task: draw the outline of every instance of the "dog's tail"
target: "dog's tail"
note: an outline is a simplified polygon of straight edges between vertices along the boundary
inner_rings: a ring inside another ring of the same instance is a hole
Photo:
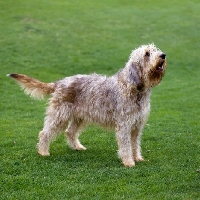
[[[7,76],[12,78],[17,81],[24,91],[27,94],[36,99],[42,100],[43,98],[44,100],[44,96],[53,93],[55,90],[55,83],[48,83],[40,82],[40,81],[30,77],[23,74],[7,74]]]

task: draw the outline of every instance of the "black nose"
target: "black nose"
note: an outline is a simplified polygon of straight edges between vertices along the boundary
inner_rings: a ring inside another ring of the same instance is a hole
[[[165,59],[166,56],[167,55],[163,53],[159,56],[163,59]]]

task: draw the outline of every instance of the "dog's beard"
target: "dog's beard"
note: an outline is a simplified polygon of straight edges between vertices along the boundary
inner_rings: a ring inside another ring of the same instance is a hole
[[[165,70],[166,62],[162,60],[160,61],[156,64],[157,65],[151,68],[150,69],[148,73],[148,78],[150,82],[150,84],[152,87],[155,86],[161,82],[162,78],[163,77],[165,73]]]

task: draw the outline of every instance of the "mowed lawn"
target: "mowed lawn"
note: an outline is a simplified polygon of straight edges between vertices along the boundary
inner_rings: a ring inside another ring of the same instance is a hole
[[[187,1],[183,0],[172,1],[166,0],[156,0],[152,1],[142,0],[104,0],[98,1],[84,0],[80,1],[76,0],[17,0],[1,0],[0,5],[0,163],[0,199],[70,199],[74,200],[83,199],[106,199],[110,200],[119,199],[142,199],[193,200],[200,199],[200,55],[200,4],[198,0]],[[9,73],[23,73],[46,82],[51,82],[75,74],[86,74],[95,72],[101,74],[112,75],[125,65],[132,50],[143,44],[153,43],[167,54],[168,67],[161,85],[153,89],[151,100],[151,114],[143,132],[142,147],[145,162],[139,163],[133,168],[125,168],[117,156],[117,146],[114,131],[105,130],[93,125],[89,126],[80,137],[81,142],[88,148],[83,152],[71,150],[66,144],[65,136],[61,135],[51,144],[50,157],[42,157],[37,154],[36,146],[38,139],[38,132],[42,129],[45,110],[48,101],[36,101],[25,95],[14,81],[5,76]]]

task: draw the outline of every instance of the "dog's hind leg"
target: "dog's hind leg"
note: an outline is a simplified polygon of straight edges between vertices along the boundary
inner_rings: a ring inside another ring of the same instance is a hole
[[[70,112],[63,112],[64,108],[58,109],[57,110],[52,106],[50,106],[47,111],[47,115],[45,118],[43,130],[39,133],[39,141],[37,147],[38,145],[38,153],[43,156],[48,156],[50,155],[49,151],[49,147],[52,140],[60,133],[66,128],[70,116]],[[62,113],[61,111],[62,109]]]
[[[84,128],[85,124],[83,121],[84,120],[72,118],[65,133],[65,134],[67,138],[68,143],[71,148],[75,150],[86,150],[86,149],[80,142],[78,138],[80,134],[82,129]]]

